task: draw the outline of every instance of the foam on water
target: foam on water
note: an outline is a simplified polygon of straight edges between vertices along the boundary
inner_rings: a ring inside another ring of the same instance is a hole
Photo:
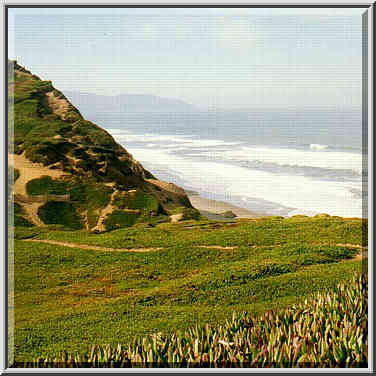
[[[239,166],[216,162],[193,159],[176,155],[170,150],[137,148],[127,146],[129,152],[147,168],[152,171],[155,169],[167,171],[169,175],[176,176],[176,183],[182,183],[186,187],[202,193],[212,192],[213,198],[226,196],[230,202],[236,203],[239,198],[243,199],[244,205],[250,209],[256,208],[248,206],[256,200],[275,203],[274,213],[270,212],[267,214],[281,214],[285,215],[302,214],[312,215],[318,213],[324,213],[346,217],[362,217],[362,201],[359,193],[362,189],[362,182],[314,181],[308,177],[277,174],[244,168]],[[320,163],[328,163],[323,158]],[[336,162],[343,167],[340,161]],[[287,210],[285,208],[295,208]],[[311,161],[307,158],[307,162]]]
[[[189,144],[192,142],[190,138],[192,136],[188,136],[182,135],[183,136],[167,135],[150,134],[146,133],[141,135],[138,134],[122,133],[119,134],[113,133],[113,136],[120,142],[125,144],[130,143],[162,143],[167,142],[177,144]]]
[[[256,161],[272,163],[282,166],[301,166],[325,168],[326,169],[351,170],[359,174],[362,172],[362,155],[357,153],[352,153],[336,151],[318,151],[302,150],[282,148],[252,147],[244,146],[234,150],[221,151],[219,157],[229,160],[238,161]],[[205,152],[215,158],[216,151]]]
[[[362,155],[359,153],[336,151],[327,151],[328,145],[310,144],[310,150],[301,150],[289,148],[263,147],[255,147],[245,146],[238,142],[231,142],[215,139],[209,139],[195,138],[191,135],[165,135],[149,133],[141,134],[135,134],[117,129],[108,129],[119,142],[125,145],[135,143],[148,144],[148,147],[173,148],[186,149],[188,151],[193,148],[195,152],[188,154],[190,155],[210,157],[211,160],[227,160],[229,161],[271,163],[280,166],[316,167],[325,169],[338,170],[350,170],[358,174],[362,174]],[[221,150],[211,149],[219,146]]]
[[[310,144],[310,149],[315,150],[324,150],[328,148],[328,145],[314,144]]]
[[[205,147],[226,146],[230,146],[239,145],[241,142],[228,142],[221,140],[216,139],[212,139],[198,138],[191,135],[166,135],[151,133],[139,134],[129,133],[129,132],[117,129],[108,129],[111,134],[120,142],[125,143],[159,143],[161,147],[166,146],[164,147],[184,146],[188,148],[200,148]]]

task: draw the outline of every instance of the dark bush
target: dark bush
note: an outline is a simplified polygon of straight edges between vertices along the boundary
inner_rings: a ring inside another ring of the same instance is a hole
[[[106,229],[107,230],[111,230],[124,227],[129,227],[135,224],[139,215],[139,214],[135,213],[122,211],[118,210],[115,210],[110,214],[104,222]]]
[[[54,201],[50,201],[38,209],[38,214],[41,220],[46,224],[60,224],[73,229],[79,229],[83,228],[80,217],[71,203]]]
[[[63,181],[53,179],[49,176],[43,176],[40,178],[31,180],[27,183],[26,188],[28,195],[40,195],[49,194],[62,195],[67,194],[67,184]]]

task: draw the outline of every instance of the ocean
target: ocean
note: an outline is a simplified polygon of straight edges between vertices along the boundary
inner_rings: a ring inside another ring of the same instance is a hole
[[[104,128],[157,178],[177,184],[206,198],[224,201],[250,210],[268,215],[290,216],[298,214],[313,215],[321,213],[346,217],[366,217],[367,175],[365,138],[362,131],[362,117],[360,109],[313,108],[279,110],[261,109],[242,111],[208,111],[164,113],[140,113],[104,112],[88,117]]]

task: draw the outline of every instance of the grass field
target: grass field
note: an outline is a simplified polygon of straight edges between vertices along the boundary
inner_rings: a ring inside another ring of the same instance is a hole
[[[157,332],[167,334],[197,325],[219,325],[232,317],[233,312],[246,311],[251,314],[261,314],[270,309],[279,310],[301,301],[315,292],[332,290],[337,283],[348,280],[364,268],[364,262],[358,257],[360,246],[367,247],[367,222],[359,219],[344,219],[337,217],[295,217],[287,219],[272,218],[223,222],[190,220],[175,224],[141,225],[100,234],[92,234],[85,231],[67,231],[58,227],[34,228],[15,228],[15,361],[20,362],[31,361],[39,356],[57,357],[64,351],[72,353],[84,353],[93,345],[109,344],[115,346],[119,343],[126,345],[137,336],[144,336]],[[77,248],[34,241],[44,240],[77,244]],[[148,248],[149,252],[126,252],[126,248],[133,249]],[[109,249],[100,251],[90,249],[90,245]]]

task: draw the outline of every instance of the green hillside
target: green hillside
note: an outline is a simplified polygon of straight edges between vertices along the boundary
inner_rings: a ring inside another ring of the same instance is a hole
[[[129,226],[139,222],[168,221],[169,212],[178,208],[193,208],[183,190],[173,192],[153,183],[159,181],[128,153],[123,147],[116,143],[110,134],[95,124],[84,119],[76,108],[72,106],[63,93],[54,88],[51,81],[44,81],[13,61],[9,61],[9,84],[8,89],[10,106],[14,115],[13,136],[10,142],[10,150],[14,152],[14,166],[17,173],[14,188],[14,200],[21,210],[17,210],[17,221],[41,226],[52,224],[58,224],[77,229],[100,231]]]

